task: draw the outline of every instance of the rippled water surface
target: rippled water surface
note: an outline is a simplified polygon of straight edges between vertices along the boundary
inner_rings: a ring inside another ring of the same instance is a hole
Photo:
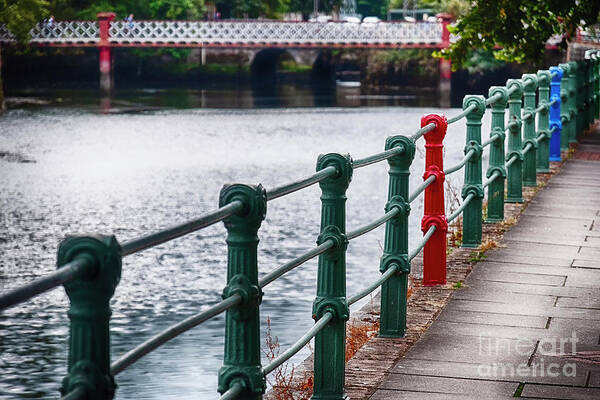
[[[385,137],[397,133],[412,134],[419,126],[420,117],[435,108],[379,107],[340,108],[182,109],[172,108],[138,112],[104,114],[97,108],[50,104],[32,107],[16,105],[0,118],[0,287],[2,291],[27,282],[54,269],[57,245],[67,233],[114,233],[121,242],[196,217],[217,207],[219,188],[227,182],[260,183],[269,188],[313,173],[318,153],[348,152],[357,159],[383,150]],[[226,260],[225,229],[219,224],[124,259],[122,278],[111,303],[112,311],[112,360],[163,329],[218,302],[225,282]],[[0,397],[9,399],[26,398],[59,398],[57,390],[66,371],[68,328],[68,299],[61,287],[0,314]],[[118,399],[141,399],[216,398],[216,376],[223,359],[223,316],[213,319],[174,340],[136,363],[116,377]],[[319,229],[319,186],[269,202],[267,216],[259,232],[259,267],[262,275],[314,246]],[[261,324],[268,318],[284,349],[312,325],[310,309],[315,293],[316,259],[267,286],[261,311]],[[387,189],[387,163],[381,163],[356,170],[348,194],[347,211],[349,231],[382,215]],[[348,250],[348,294],[353,294],[377,277],[384,232],[380,228],[351,243]],[[464,145],[464,122],[449,128],[446,161],[449,165],[461,159]],[[420,238],[419,221],[422,215],[422,199],[412,205],[410,243],[414,246]],[[411,177],[413,188],[422,180],[423,154],[421,141]],[[301,361],[309,352],[305,350],[293,360]],[[451,116],[459,110],[444,110]]]

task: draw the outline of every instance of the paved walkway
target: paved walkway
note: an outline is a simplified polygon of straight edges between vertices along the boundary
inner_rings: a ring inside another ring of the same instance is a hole
[[[600,159],[600,129],[585,138],[576,154],[534,199],[514,227],[505,234],[502,244],[507,246],[488,251],[486,260],[477,264],[461,289],[457,290],[449,303],[429,329],[392,370],[370,399],[503,399],[515,397],[542,399],[600,399]]]

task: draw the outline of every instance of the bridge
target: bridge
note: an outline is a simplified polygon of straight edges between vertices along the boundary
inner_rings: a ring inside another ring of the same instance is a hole
[[[98,47],[100,52],[100,87],[105,92],[112,90],[112,62],[111,49],[122,47],[187,47],[220,48],[256,49],[265,48],[295,48],[296,61],[307,57],[296,54],[301,50],[332,48],[446,48],[452,39],[446,27],[452,20],[446,15],[441,15],[439,22],[407,23],[361,23],[331,22],[327,23],[311,22],[292,22],[265,20],[223,21],[139,21],[131,22],[114,20],[115,14],[110,12],[98,13],[98,21],[65,21],[55,22],[50,26],[40,22],[30,32],[30,44],[36,46],[61,47]],[[450,63],[446,60],[440,60],[440,75],[442,81],[450,81]],[[4,26],[0,26],[0,43],[14,43],[14,35]],[[319,53],[309,55],[313,62]]]
[[[588,50],[584,60],[570,62],[508,80],[506,85],[490,88],[488,97],[473,95],[464,97],[462,112],[449,118],[436,114],[425,115],[412,135],[392,135],[387,138],[381,152],[354,159],[346,154],[330,153],[317,157],[316,173],[269,188],[253,184],[225,185],[221,191],[218,208],[191,221],[121,242],[113,235],[68,236],[59,246],[57,271],[0,294],[0,311],[16,305],[63,284],[71,303],[68,372],[61,389],[62,399],[112,399],[116,391],[115,376],[164,343],[222,313],[226,313],[224,360],[218,374],[221,399],[260,399],[266,388],[265,377],[278,368],[314,338],[313,398],[343,399],[345,388],[346,323],[349,318],[349,306],[380,288],[379,337],[397,340],[407,335],[407,302],[411,264],[422,253],[422,287],[435,294],[448,283],[447,264],[449,227],[462,217],[462,248],[481,249],[483,225],[506,223],[505,206],[523,204],[525,188],[537,188],[539,173],[549,173],[552,162],[562,162],[600,114],[600,52]],[[124,258],[222,221],[227,231],[227,285],[223,291],[223,300],[200,313],[186,317],[111,362],[110,341],[110,301],[120,280]],[[312,314],[315,324],[289,348],[266,365],[260,364],[260,307],[265,288],[280,277],[318,256],[317,288]],[[259,277],[260,264],[257,258],[258,232],[265,219],[267,203],[316,184],[321,188],[321,227],[316,247]],[[380,217],[363,226],[346,229],[346,193],[353,174],[362,168],[385,161],[389,164],[388,200]],[[350,296],[346,292],[346,252],[348,244],[371,230],[386,225],[380,266],[381,277]],[[455,165],[444,167],[444,141],[448,125],[466,120],[466,140],[463,159]],[[465,175],[460,208],[446,215],[444,177],[462,170]],[[422,239],[413,249],[408,248],[408,218],[410,206],[424,195],[424,214],[421,221]],[[425,142],[425,172],[422,183],[417,188],[408,188],[417,141],[423,138]],[[482,117],[491,107],[492,119],[489,136],[482,140]],[[489,151],[489,164],[483,168],[483,151]]]
[[[30,30],[30,45],[53,47],[97,47],[100,52],[100,88],[107,93],[112,89],[112,62],[111,49],[127,47],[198,47],[203,49],[212,48],[231,48],[248,49],[278,48],[297,49],[291,53],[296,61],[307,59],[298,53],[303,50],[335,48],[371,48],[376,49],[419,48],[442,49],[457,39],[447,29],[452,20],[449,14],[438,14],[438,22],[387,22],[371,23],[278,21],[268,20],[180,21],[143,20],[131,22],[115,20],[115,13],[103,12],[97,15],[98,21],[55,21],[50,26],[46,23],[40,23]],[[451,71],[450,60],[440,59],[440,86],[443,91],[448,91]],[[577,36],[577,42],[585,44],[600,44],[600,39],[594,30],[580,30]],[[9,44],[15,42],[15,37],[4,25],[0,25],[0,43]],[[545,46],[550,49],[556,49],[563,37],[554,35]],[[313,63],[319,53],[308,54]]]
[[[114,13],[99,13],[99,21],[64,21],[54,22],[50,28],[41,22],[30,31],[30,44],[40,46],[71,47],[221,47],[279,47],[336,48],[340,47],[355,48],[444,48],[448,39],[443,38],[444,27],[450,21],[445,19],[438,22],[409,23],[399,22],[395,23],[297,22],[262,20],[185,21],[137,21],[130,23],[126,21],[114,21]],[[15,37],[4,27],[0,27],[0,42],[10,42]]]

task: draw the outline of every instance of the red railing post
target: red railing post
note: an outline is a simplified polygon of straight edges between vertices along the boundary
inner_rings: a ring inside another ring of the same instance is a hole
[[[448,225],[445,214],[444,183],[445,176],[443,170],[443,141],[447,128],[447,121],[445,116],[432,114],[421,117],[421,128],[433,122],[437,127],[425,135],[426,161],[424,181],[433,175],[437,179],[425,189],[424,216],[422,220],[422,230],[425,234],[432,225],[436,226],[435,232],[425,245],[423,252],[423,286],[429,286],[446,283],[446,236]]]
[[[110,33],[110,23],[115,18],[116,14],[112,12],[102,12],[97,14],[99,26],[99,40],[98,44],[99,50],[100,88],[102,92],[109,93],[112,89],[112,65],[110,45],[109,41]]]

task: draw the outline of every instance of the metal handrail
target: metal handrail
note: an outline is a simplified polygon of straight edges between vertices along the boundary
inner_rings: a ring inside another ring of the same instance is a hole
[[[84,257],[79,257],[62,266],[55,271],[20,287],[8,291],[0,296],[0,311],[18,304],[63,284],[71,281],[76,278],[93,274],[97,266],[90,258]]]
[[[320,331],[330,322],[334,315],[330,312],[325,312],[321,318],[300,338],[288,349],[283,353],[274,359],[267,365],[262,370],[263,375],[267,375],[277,368],[299,351]]]
[[[435,175],[431,175],[421,184],[409,195],[409,203],[411,203],[429,186],[436,180],[436,176]]]
[[[352,240],[375,229],[391,219],[397,215],[400,211],[399,207],[394,207],[387,212],[381,217],[374,221],[354,230],[347,233],[346,236],[348,240]]]
[[[409,137],[414,141],[416,141],[424,135],[429,132],[435,129],[436,129],[437,125],[436,124],[432,122],[416,131],[416,133]]]
[[[518,157],[515,153],[505,164],[505,168],[507,168],[511,166],[518,158]]]
[[[242,393],[244,389],[244,385],[243,384],[239,382],[235,382],[220,398],[219,400],[234,400],[238,395]]]
[[[121,372],[141,358],[170,340],[215,316],[242,302],[241,295],[234,294],[206,310],[190,317],[168,328],[142,343],[123,355],[116,361],[111,364],[111,374],[116,375]]]
[[[460,120],[465,117],[477,108],[477,105],[474,103],[470,105],[460,113],[457,115],[453,117],[448,119],[446,123],[451,124]]]
[[[494,103],[502,99],[502,94],[500,93],[496,93],[496,94],[492,96],[485,100],[486,107],[487,106],[491,105]]]
[[[481,144],[481,147],[484,148],[486,147],[495,141],[501,138],[502,136],[502,135],[498,133],[491,136],[490,137],[490,138]]]
[[[321,181],[338,173],[337,169],[333,166],[329,166],[313,174],[300,180],[267,190],[267,201],[273,200],[283,196],[294,192],[310,186]]]
[[[455,165],[444,170],[444,175],[449,175],[461,169],[472,157],[475,153],[475,149],[470,149],[467,153],[459,163]]]
[[[327,240],[322,243],[314,248],[308,251],[296,258],[284,264],[268,274],[259,280],[259,287],[263,288],[281,276],[307,261],[325,252],[334,246],[334,242],[331,240]]]
[[[501,176],[500,172],[496,171],[490,177],[490,178],[485,181],[482,186],[484,189],[488,186],[496,179]]]
[[[511,121],[506,125],[505,130],[506,131],[507,131],[514,127],[518,127],[519,125],[517,121]]]
[[[417,247],[410,252],[408,256],[409,261],[412,261],[419,253],[424,247],[425,245],[431,237],[435,232],[437,228],[436,225],[431,225],[428,230],[424,235],[422,240]]]
[[[236,200],[214,211],[208,213],[194,220],[144,236],[125,242],[122,246],[122,256],[127,256],[146,249],[156,246],[187,234],[209,226],[221,221],[228,217],[233,215],[242,210],[244,206],[241,201]]]
[[[463,202],[454,213],[451,214],[447,219],[448,223],[452,222],[452,221],[458,217],[474,197],[474,196],[473,192],[465,198]]]
[[[530,151],[532,148],[533,150],[533,146],[531,142],[528,142],[525,146],[523,150],[523,155],[524,155]]]
[[[348,303],[350,306],[371,293],[380,286],[398,271],[399,267],[397,264],[391,264],[390,268],[389,268],[374,282],[370,285],[349,298],[348,299]]]
[[[405,150],[403,146],[400,146],[393,148],[362,159],[358,159],[353,161],[353,168],[359,168],[373,164],[381,161],[386,160],[394,156],[403,154]]]

